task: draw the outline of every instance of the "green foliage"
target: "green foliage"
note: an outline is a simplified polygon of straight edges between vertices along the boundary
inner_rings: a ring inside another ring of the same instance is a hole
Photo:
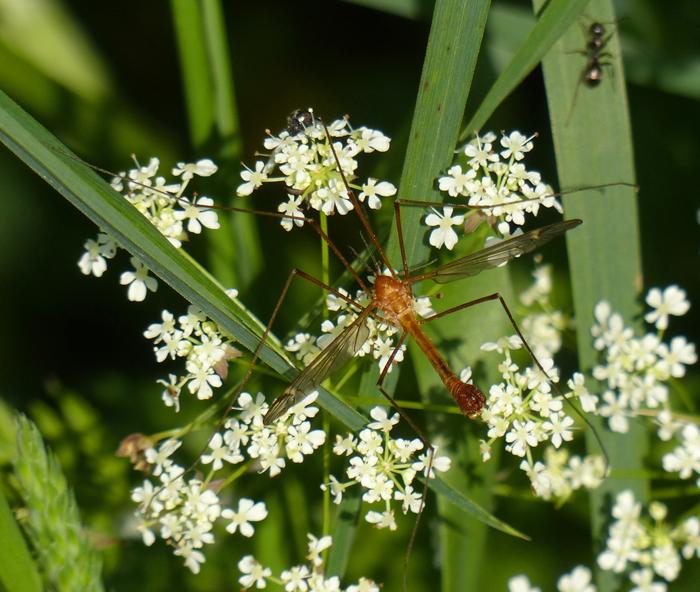
[[[2,491],[0,491],[0,540],[4,542],[3,552],[0,556],[0,582],[5,590],[9,592],[33,592],[42,590],[41,580],[34,561]]]
[[[18,490],[26,508],[26,518],[23,522],[42,572],[46,586],[61,591],[84,590],[102,590],[101,575],[101,559],[83,528],[75,499],[54,456],[46,450],[39,431],[33,423],[23,416],[19,416],[17,427],[18,450],[13,470],[18,483]],[[34,571],[28,568],[28,575]]]

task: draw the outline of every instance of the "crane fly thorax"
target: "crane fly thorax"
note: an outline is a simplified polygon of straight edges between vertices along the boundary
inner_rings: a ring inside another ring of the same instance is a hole
[[[402,319],[415,316],[413,294],[409,283],[391,276],[379,275],[375,281],[375,298],[378,308],[386,315],[388,319],[398,325],[402,325]]]

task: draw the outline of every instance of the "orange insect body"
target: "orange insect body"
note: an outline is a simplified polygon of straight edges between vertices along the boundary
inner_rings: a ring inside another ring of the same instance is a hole
[[[422,329],[415,313],[411,282],[390,276],[378,275],[375,282],[375,290],[374,305],[381,310],[392,323],[401,328],[412,336],[440,377],[445,386],[463,413],[471,418],[479,415],[485,403],[485,398],[482,392],[473,385],[463,383],[449,367],[446,361]]]

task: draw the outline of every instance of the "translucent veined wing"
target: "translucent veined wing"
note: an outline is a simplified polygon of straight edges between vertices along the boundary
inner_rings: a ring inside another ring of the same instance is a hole
[[[308,364],[279,397],[274,400],[265,418],[265,424],[271,423],[284,414],[289,408],[298,403],[324,381],[331,374],[345,365],[365,343],[369,335],[369,330],[366,321],[374,307],[369,305],[326,347]]]
[[[503,241],[445,264],[429,272],[409,278],[415,281],[427,279],[431,279],[439,283],[445,283],[467,277],[476,275],[484,270],[494,268],[504,264],[514,258],[534,250],[540,247],[555,237],[579,225],[583,221],[576,219],[566,220],[539,228]]]

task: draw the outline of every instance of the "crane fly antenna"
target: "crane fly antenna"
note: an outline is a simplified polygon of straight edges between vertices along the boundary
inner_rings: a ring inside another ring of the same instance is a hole
[[[375,270],[381,270],[380,262],[376,257],[371,245],[368,243],[367,238],[364,233],[360,232],[360,236],[371,259]]]
[[[370,240],[375,247],[384,265],[389,269],[393,277],[394,274],[393,269],[381,246],[378,239],[371,226],[368,218],[360,202],[350,187],[343,170],[330,133],[325,123],[319,119],[323,127],[330,150],[336,162],[338,172],[342,180],[343,184],[355,211],[362,225]]]

